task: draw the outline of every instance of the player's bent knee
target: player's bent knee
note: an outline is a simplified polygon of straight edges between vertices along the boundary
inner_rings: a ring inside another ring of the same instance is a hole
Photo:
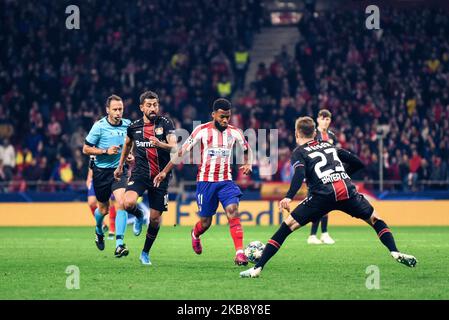
[[[131,200],[133,199],[125,199],[123,202],[119,203],[118,207],[122,206],[124,210],[128,210],[127,211],[134,209],[137,204],[136,201]]]
[[[383,220],[378,216],[377,217],[376,212],[373,212],[371,216],[367,221],[368,224],[373,225],[379,220]]]
[[[109,204],[108,202],[102,203],[103,202],[98,202],[98,209],[102,215],[105,215],[109,213]]]
[[[291,216],[293,215],[289,215],[284,222],[285,222],[290,229],[290,230],[294,231],[300,228],[300,224]]]

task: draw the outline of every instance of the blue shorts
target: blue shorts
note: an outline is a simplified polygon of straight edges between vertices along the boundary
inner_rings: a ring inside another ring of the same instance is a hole
[[[89,187],[87,196],[89,197],[92,196],[96,196],[95,191],[93,186],[93,182],[92,181]],[[114,194],[111,194],[111,198],[109,199],[114,200],[115,200]]]
[[[225,181],[221,182],[198,182],[197,185],[196,197],[199,210],[199,217],[210,217],[216,214],[217,209],[220,201],[224,209],[231,204],[238,204],[242,193],[239,187],[232,181]]]

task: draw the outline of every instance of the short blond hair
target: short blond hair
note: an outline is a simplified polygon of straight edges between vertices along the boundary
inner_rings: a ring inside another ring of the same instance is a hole
[[[305,116],[306,117],[301,117],[297,119],[295,125],[296,131],[300,133],[303,137],[308,138],[312,138],[316,129],[315,123],[313,119],[311,117]]]

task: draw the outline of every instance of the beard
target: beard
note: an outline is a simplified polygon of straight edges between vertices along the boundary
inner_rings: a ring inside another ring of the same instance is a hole
[[[154,121],[157,116],[157,114],[155,113],[148,113],[150,114],[145,114],[145,117],[150,121]]]
[[[222,131],[226,130],[227,126],[221,126],[218,121],[214,120],[214,123],[217,129],[221,132],[224,132]]]

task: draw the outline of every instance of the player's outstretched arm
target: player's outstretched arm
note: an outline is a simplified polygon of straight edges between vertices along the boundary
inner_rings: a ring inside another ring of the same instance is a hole
[[[285,209],[290,212],[290,208],[289,205],[291,201],[299,190],[300,189],[304,179],[305,175],[305,170],[304,166],[301,164],[295,167],[295,171],[293,177],[291,181],[290,187],[284,199],[280,201],[279,206],[281,210]]]
[[[159,187],[160,183],[166,178],[166,176],[172,169],[175,165],[175,163],[179,163],[179,161],[184,155],[187,150],[187,147],[183,147],[176,153],[172,156],[172,160],[170,160],[161,172],[154,178],[153,183],[155,187]]]
[[[248,146],[247,150],[245,152],[246,157],[245,158],[246,160],[245,163],[239,168],[242,169],[244,174],[247,175],[251,174],[252,171],[253,155],[252,149]]]
[[[86,144],[84,144],[83,149],[83,154],[88,155],[96,155],[94,156],[101,155],[111,155],[118,154],[119,152],[119,146],[112,146],[107,149],[102,149],[95,147],[97,146],[93,146]]]
[[[131,139],[127,136],[124,144],[122,153],[121,154],[120,161],[118,166],[114,172],[114,178],[119,181],[123,173],[123,168],[125,161],[128,157],[132,148],[133,143]]]
[[[337,147],[337,152],[338,156],[343,163],[347,164],[346,171],[348,174],[350,176],[356,172],[364,168],[365,166],[361,159],[352,153],[344,149],[338,148]]]

